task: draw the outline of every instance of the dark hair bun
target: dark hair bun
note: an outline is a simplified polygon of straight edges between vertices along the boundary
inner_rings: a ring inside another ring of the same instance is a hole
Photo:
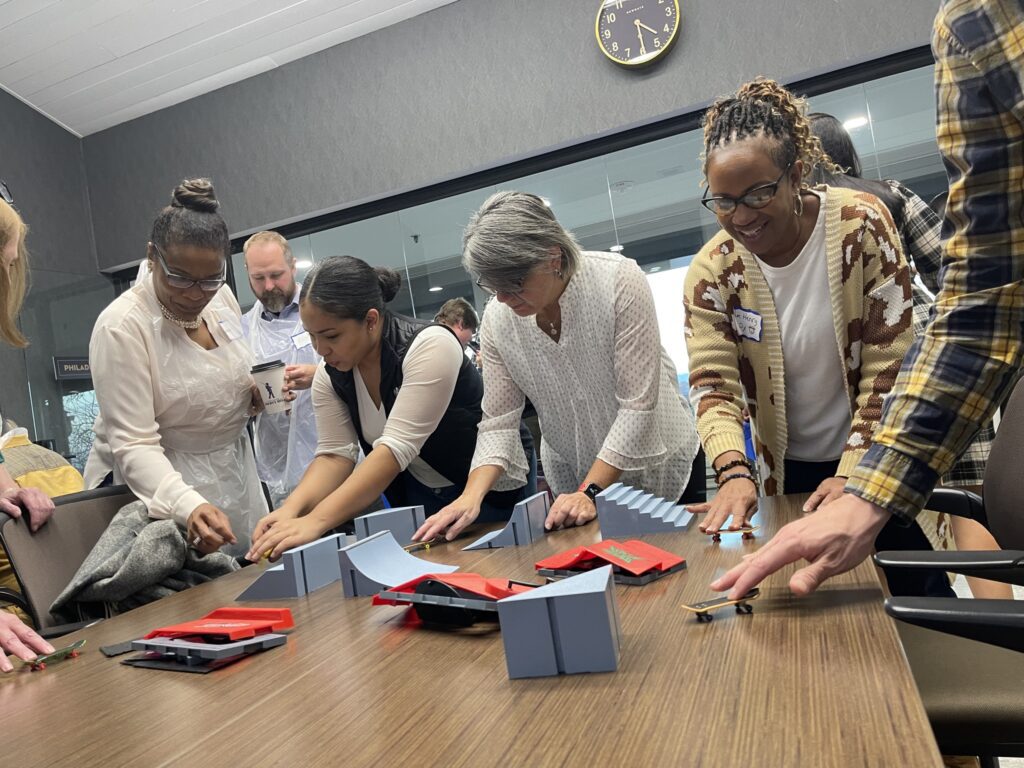
[[[186,179],[174,189],[172,196],[171,206],[195,211],[212,213],[217,211],[220,204],[215,195],[213,184],[208,178]]]
[[[400,274],[396,271],[390,268],[384,267],[375,267],[374,269],[377,274],[379,284],[383,300],[385,304],[393,300],[397,294],[401,286],[402,282]]]

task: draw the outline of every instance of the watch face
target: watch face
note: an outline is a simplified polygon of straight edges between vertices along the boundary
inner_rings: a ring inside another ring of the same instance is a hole
[[[598,13],[596,24],[597,39],[603,53],[618,64],[636,66],[650,63],[666,53],[676,39],[680,23],[678,0],[603,0]]]

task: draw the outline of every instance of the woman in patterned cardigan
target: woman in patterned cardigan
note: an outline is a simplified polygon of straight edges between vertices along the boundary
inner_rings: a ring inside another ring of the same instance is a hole
[[[705,173],[708,189],[702,203],[716,215],[722,230],[703,247],[688,270],[684,299],[692,399],[702,444],[714,465],[719,491],[710,503],[690,508],[706,514],[701,530],[716,532],[731,516],[733,528],[743,525],[756,510],[759,488],[766,495],[813,492],[804,509],[810,511],[842,494],[845,480],[869,446],[884,401],[912,338],[911,275],[888,209],[870,194],[832,187],[807,188],[803,182],[815,164],[831,164],[808,125],[805,104],[771,80],[758,79],[741,87],[735,96],[718,100],[705,114]],[[919,572],[887,574],[893,594],[953,595],[943,574]],[[892,550],[930,547],[920,527],[905,529],[893,523],[879,536],[878,545]],[[744,455],[742,407],[749,409],[757,458],[757,471]]]

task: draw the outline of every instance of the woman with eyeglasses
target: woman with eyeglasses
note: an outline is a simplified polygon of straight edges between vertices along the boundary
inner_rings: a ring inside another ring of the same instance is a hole
[[[220,550],[235,557],[248,551],[248,534],[267,509],[246,429],[248,418],[261,403],[250,373],[252,356],[242,336],[240,308],[225,282],[230,239],[211,183],[206,179],[186,180],[174,190],[171,203],[156,218],[139,280],[102,312],[95,325],[90,342],[90,366],[100,413],[94,427],[96,439],[85,468],[86,487],[96,487],[109,480],[126,483],[155,519],[172,519],[185,529],[189,545],[204,553]]]
[[[809,188],[804,182],[816,164],[833,170],[807,120],[805,103],[773,81],[759,78],[710,106],[704,120],[704,171],[708,187],[702,204],[716,215],[722,230],[703,247],[687,271],[684,300],[692,401],[697,411],[697,425],[706,453],[712,459],[719,491],[711,502],[690,508],[706,514],[699,528],[708,532],[745,526],[757,508],[758,494],[811,493],[805,512],[841,496],[848,475],[868,449],[884,401],[912,339],[911,276],[890,213],[876,197],[860,191],[828,186]],[[952,594],[941,573],[922,571],[887,575],[893,594]],[[895,549],[931,548],[921,528],[904,529],[894,523],[879,534],[879,547]],[[742,409],[747,406],[754,435],[756,467],[745,456]]]
[[[555,495],[546,523],[548,529],[586,524],[596,516],[595,496],[618,480],[669,500],[678,499],[686,488],[698,443],[689,406],[679,397],[676,368],[662,348],[652,293],[645,275],[636,262],[614,253],[584,252],[540,197],[526,193],[500,192],[490,197],[472,218],[465,231],[463,263],[482,289],[495,297],[486,307],[480,331],[484,391],[483,412],[469,481],[462,496],[432,518],[416,534],[426,540],[445,532],[449,539],[477,518],[480,499],[502,473],[524,461],[513,437],[527,398],[535,405],[541,428],[541,455],[545,478]]]
[[[384,267],[373,267],[353,256],[334,256],[316,265],[303,281],[299,314],[317,352],[324,359],[313,377],[312,396],[318,435],[317,454],[298,486],[279,509],[262,519],[253,534],[249,558],[254,561],[267,554],[274,560],[286,549],[314,540],[359,515],[384,493],[392,506],[422,505],[429,516],[464,493],[480,417],[483,382],[454,331],[445,325],[400,315],[385,308],[402,286],[398,272]],[[531,436],[517,418],[514,438],[522,460],[511,465],[482,503],[486,522],[507,520],[517,502],[536,492],[536,464]],[[361,446],[367,458],[356,465]]]

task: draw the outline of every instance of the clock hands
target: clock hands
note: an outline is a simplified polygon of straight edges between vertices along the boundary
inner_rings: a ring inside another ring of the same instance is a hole
[[[657,31],[644,24],[638,19],[634,19],[634,24],[637,30],[638,37],[640,42],[640,55],[644,55],[647,54],[642,33],[642,29],[656,35]]]
[[[634,19],[634,24],[636,27],[640,45],[639,54],[644,56],[647,52],[646,50],[642,33],[642,28],[648,28],[643,25],[638,19]]]

